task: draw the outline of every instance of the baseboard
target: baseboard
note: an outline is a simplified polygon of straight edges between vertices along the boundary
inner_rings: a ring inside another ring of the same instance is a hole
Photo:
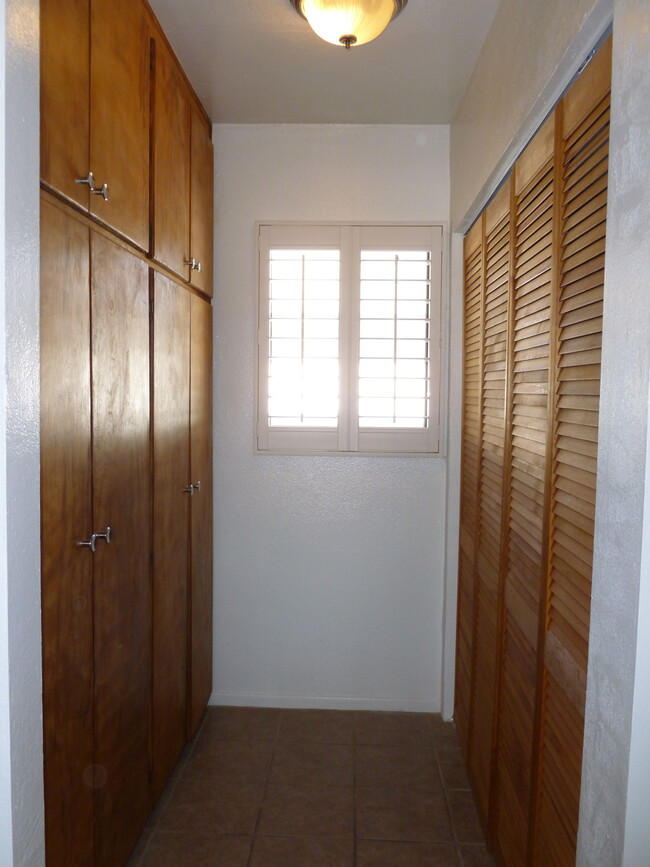
[[[380,711],[440,712],[439,704],[432,699],[424,700],[419,699],[348,697],[329,697],[306,695],[302,696],[278,694],[254,693],[233,693],[214,691],[210,697],[209,704],[223,706],[259,707],[314,709],[362,710]]]

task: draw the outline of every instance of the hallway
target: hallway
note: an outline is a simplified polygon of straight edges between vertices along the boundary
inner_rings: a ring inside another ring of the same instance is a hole
[[[494,863],[485,848],[453,725],[435,714],[213,707],[208,710],[198,736],[187,746],[128,867],[367,867],[487,867]]]

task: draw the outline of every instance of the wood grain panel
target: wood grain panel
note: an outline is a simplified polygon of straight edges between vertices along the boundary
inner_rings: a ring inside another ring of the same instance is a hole
[[[495,810],[497,848],[504,864],[514,867],[526,863],[531,831],[530,816],[534,777],[533,771],[534,739],[537,701],[539,616],[545,561],[547,449],[549,418],[550,351],[554,197],[555,193],[552,145],[555,118],[551,116],[515,167],[513,293],[511,360],[512,392],[509,423],[509,471],[505,541],[505,609],[499,709],[498,752],[498,783]]]
[[[95,560],[94,616],[95,620],[95,732],[96,866],[111,867],[125,862],[136,843],[149,811],[150,632],[151,610],[150,564],[151,546],[150,476],[149,303],[148,269],[145,263],[97,233],[91,233],[92,365],[94,532],[112,527],[110,546],[99,540]]]
[[[178,64],[162,39],[155,42],[153,173],[153,244],[154,258],[172,270],[182,279],[188,279],[189,267],[184,263],[190,259],[190,102]]]
[[[89,130],[90,0],[68,0],[64,3],[53,0],[40,0],[40,146],[41,178],[45,183],[85,209],[89,207],[89,186],[75,183],[75,179],[86,178],[90,169],[89,160]]]
[[[193,269],[190,273],[190,284],[211,298],[213,294],[213,235],[214,213],[214,157],[210,129],[196,106],[192,106],[191,121],[191,256],[201,263],[201,270]]]
[[[191,570],[190,603],[191,640],[190,651],[190,693],[188,713],[189,738],[195,734],[212,691],[213,587],[212,524],[213,504],[212,445],[212,306],[193,294],[191,302],[191,477],[195,490],[191,505]]]
[[[503,506],[508,308],[510,281],[510,184],[506,183],[485,212],[485,263],[483,313],[484,319],[481,374],[482,378],[480,417],[480,446],[477,543],[475,591],[475,635],[473,647],[473,670],[469,760],[469,768],[476,792],[479,810],[486,826],[489,812],[493,762],[493,725],[497,680],[499,598],[502,557],[502,516]]]
[[[552,462],[551,513],[544,663],[544,701],[541,711],[539,791],[535,860],[538,865],[574,863],[576,855],[589,632],[595,498],[604,268],[609,118],[609,75],[606,71],[609,46],[586,69],[578,84],[563,100],[563,128],[560,146],[562,195],[557,337],[557,386],[554,398],[554,437]]]
[[[93,775],[93,553],[75,543],[90,539],[92,532],[90,355],[89,230],[43,200],[41,208],[41,299],[40,303],[41,423],[41,542],[45,825],[47,864],[83,867],[93,863],[93,794],[89,785]]]
[[[91,213],[145,251],[149,249],[149,181],[150,31],[144,5],[130,0],[91,0],[90,107],[90,165],[98,186],[109,183],[109,199],[105,202],[102,196],[92,195],[90,205]]]
[[[455,696],[455,719],[460,741],[465,750],[469,750],[473,646],[474,640],[476,531],[478,515],[477,499],[479,478],[480,410],[482,335],[483,255],[482,231],[480,225],[477,233],[476,226],[465,239],[464,356],[462,457],[459,565],[459,595],[457,623],[456,689]]]
[[[191,494],[183,489],[190,487],[190,294],[184,289],[159,273],[154,276],[153,364],[153,606],[152,761],[154,801],[158,799],[169,775],[184,746],[186,738],[188,643],[190,508]]]

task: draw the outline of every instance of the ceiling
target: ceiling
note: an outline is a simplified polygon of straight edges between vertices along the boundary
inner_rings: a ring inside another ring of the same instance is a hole
[[[500,0],[412,0],[376,41],[348,50],[322,42],[286,0],[149,0],[151,5],[213,122],[222,123],[323,123],[448,124],[452,119]]]

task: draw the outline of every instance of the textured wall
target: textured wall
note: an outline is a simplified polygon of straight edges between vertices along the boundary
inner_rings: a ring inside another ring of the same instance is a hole
[[[439,127],[287,126],[216,126],[215,464],[215,659],[214,702],[314,706],[345,706],[431,709],[440,707],[446,468],[442,458],[285,457],[253,455],[256,265],[255,220],[448,220],[448,129]]]
[[[3,156],[0,171],[0,374],[2,378],[0,412],[0,865],[38,865],[44,862],[43,826],[39,547],[38,292],[39,123],[38,72],[38,0],[7,0],[0,4],[0,61],[5,85],[0,150]]]
[[[647,0],[616,0],[614,10],[613,70],[602,371],[602,386],[592,610],[579,852],[579,865],[593,867],[624,864],[633,867],[650,864],[650,824],[647,817],[650,798],[650,752],[648,747],[650,700],[650,557],[650,518],[647,512],[649,492],[646,482],[650,372],[650,245],[647,240],[650,223],[650,7]]]
[[[498,9],[465,93],[452,124],[451,140],[452,224],[465,232],[516,157],[559,96],[611,18],[612,0],[502,0]]]

